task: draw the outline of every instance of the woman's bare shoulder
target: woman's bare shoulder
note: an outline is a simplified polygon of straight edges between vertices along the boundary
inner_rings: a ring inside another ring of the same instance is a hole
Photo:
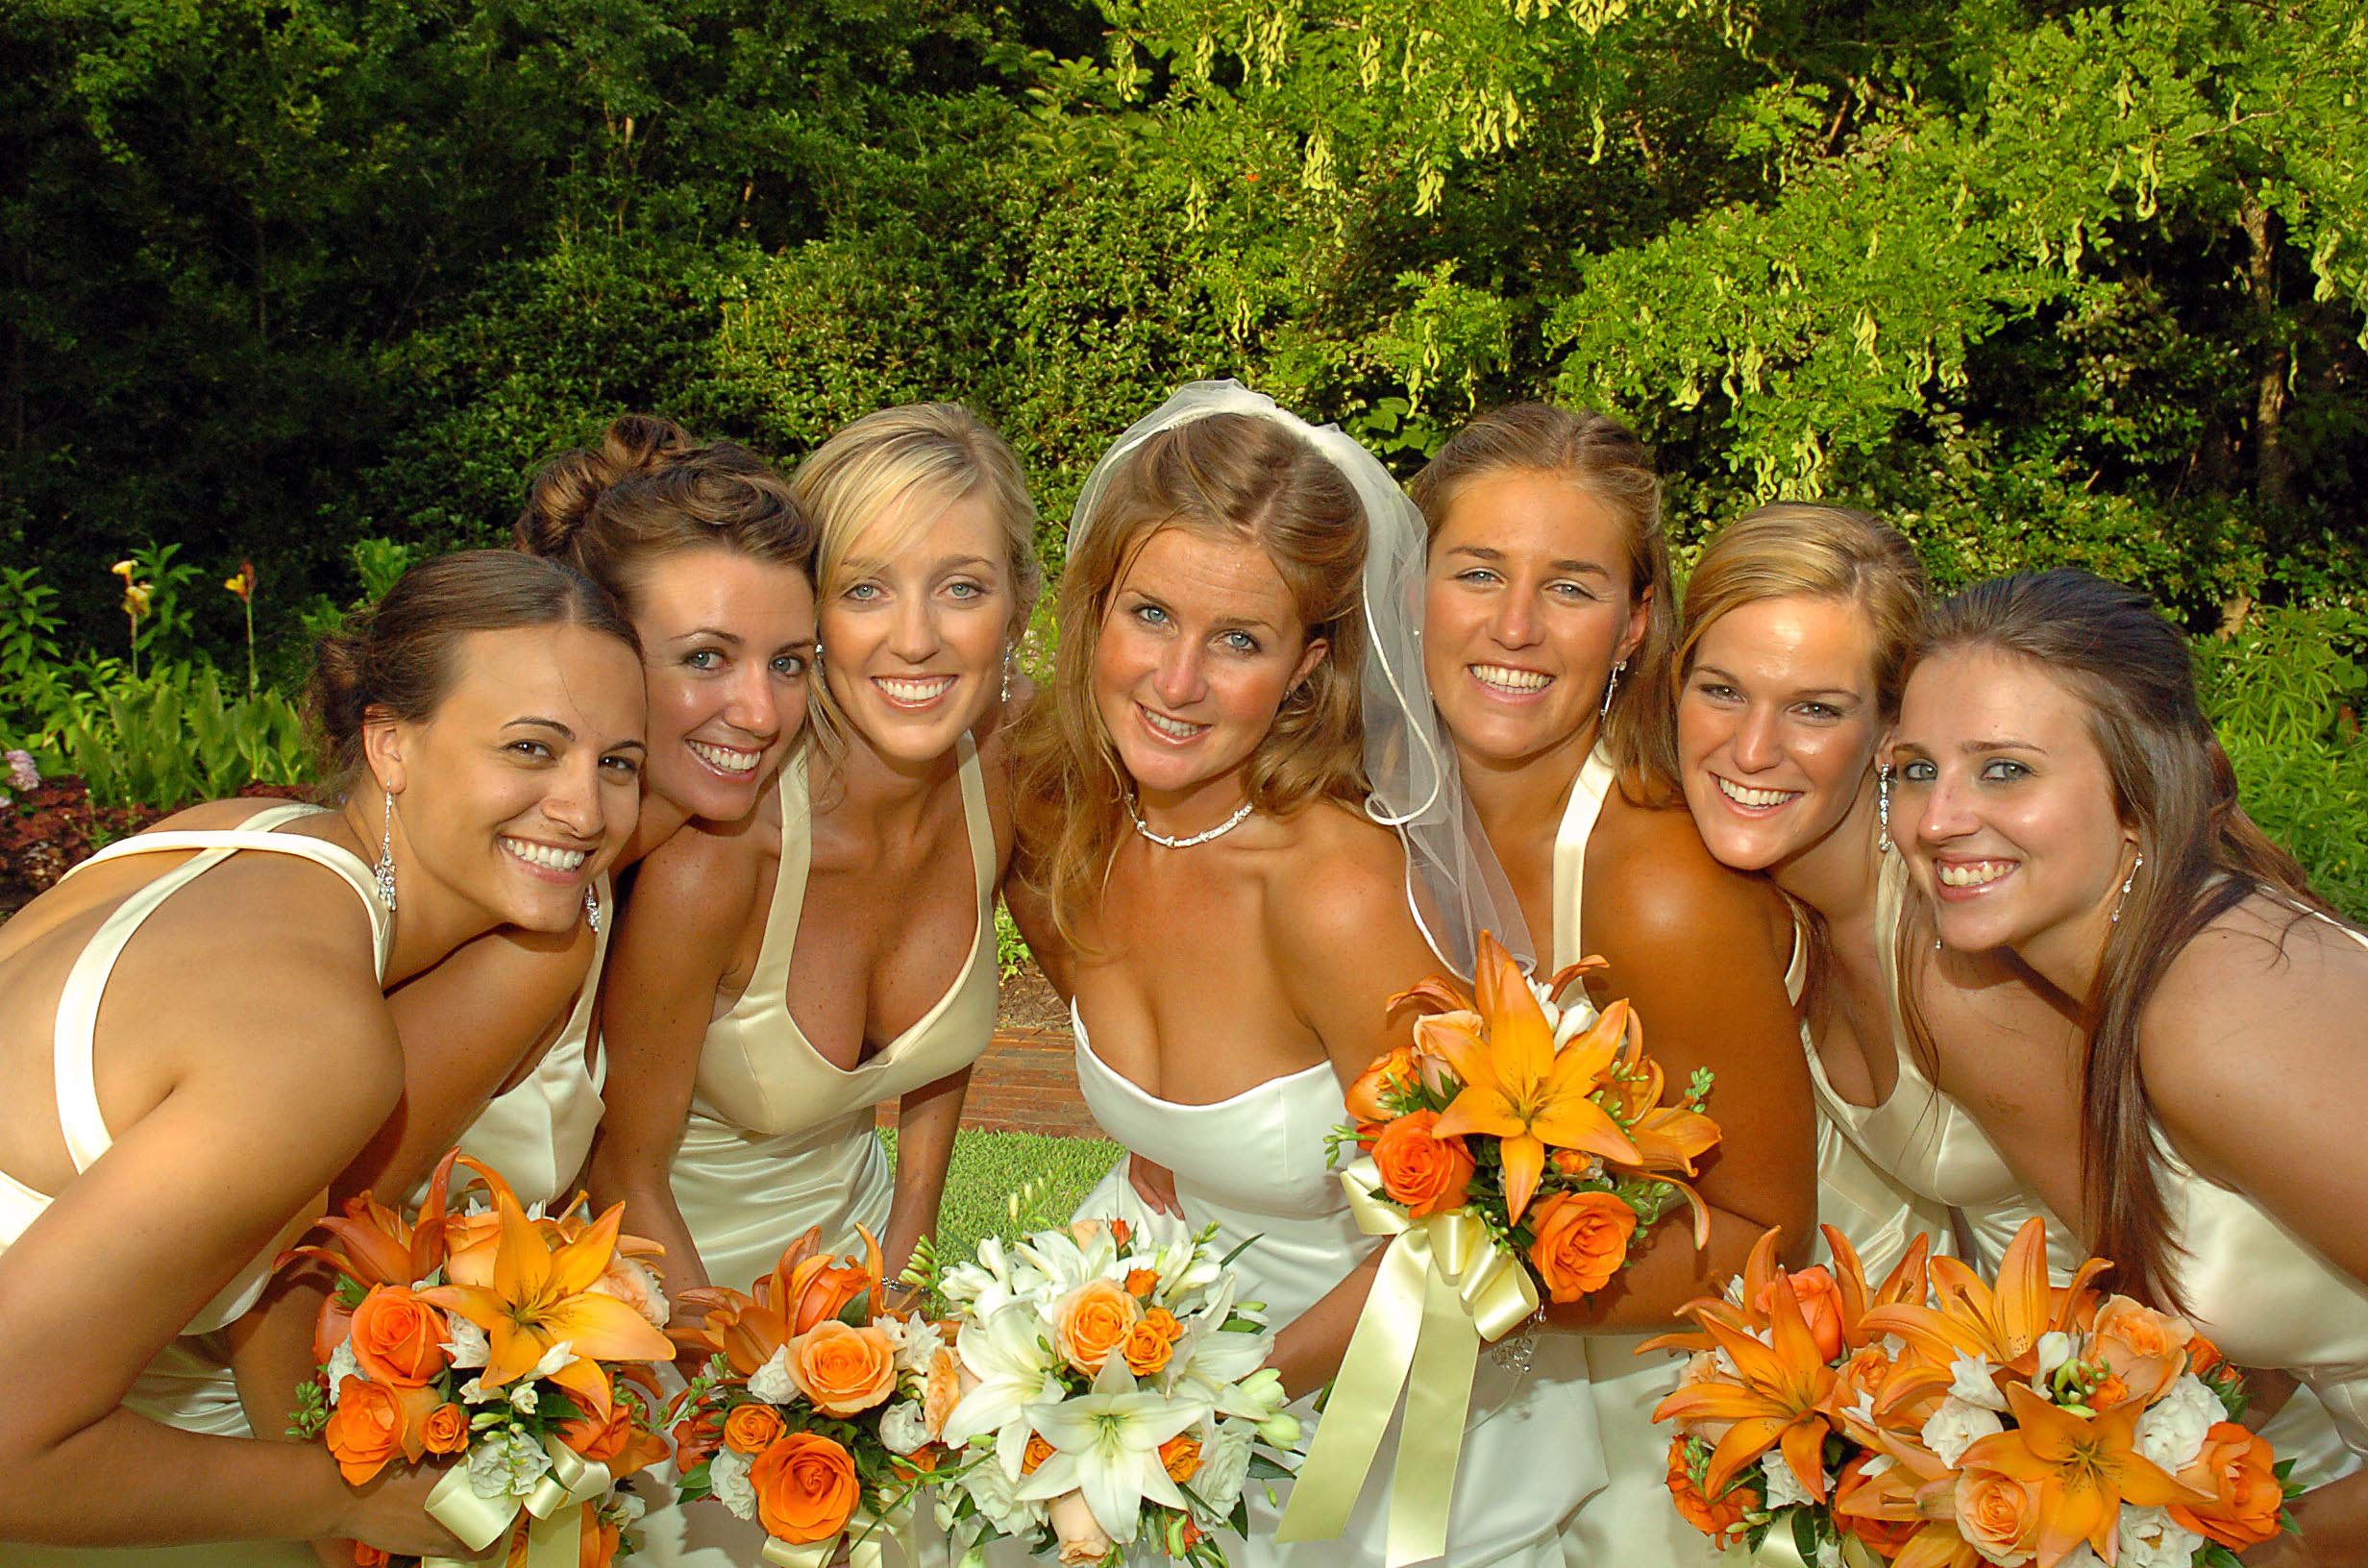
[[[1793,919],[1781,894],[1765,879],[1731,870],[1711,856],[1684,807],[1661,808],[1635,805],[1615,792],[1606,803],[1586,858],[1586,899],[1594,930],[1612,919],[1634,941],[1657,944],[1678,942],[1698,948],[1706,936],[1721,941],[1756,941],[1780,958],[1791,951]]]

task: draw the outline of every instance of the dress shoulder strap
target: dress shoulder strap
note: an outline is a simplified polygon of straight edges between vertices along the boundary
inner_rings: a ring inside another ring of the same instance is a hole
[[[957,737],[958,770],[968,841],[970,845],[980,908],[985,913],[982,924],[989,923],[996,894],[998,855],[982,768],[974,741],[967,731]]]
[[[801,746],[787,759],[780,770],[778,791],[781,821],[780,852],[757,959],[742,999],[763,998],[785,1006],[788,975],[802,916],[812,854],[811,788],[806,748]]]
[[[314,839],[271,830],[320,809],[295,804],[266,809],[234,829],[171,831],[137,835],[111,845],[74,868],[69,876],[92,865],[144,853],[198,849],[199,854],[128,895],[107,918],[70,968],[57,1007],[54,1029],[54,1070],[59,1115],[65,1144],[78,1171],[87,1169],[112,1143],[96,1096],[93,1047],[97,1014],[111,971],[138,926],[176,891],[239,851],[250,850],[293,854],[334,870],[353,888],[372,919],[377,970],[382,978],[391,945],[391,917],[375,895],[372,874],[351,852]]]
[[[1601,747],[1591,752],[1576,776],[1556,833],[1553,854],[1553,930],[1550,943],[1540,944],[1550,952],[1552,968],[1559,969],[1586,956],[1582,934],[1585,849],[1603,804],[1616,781],[1616,769]]]

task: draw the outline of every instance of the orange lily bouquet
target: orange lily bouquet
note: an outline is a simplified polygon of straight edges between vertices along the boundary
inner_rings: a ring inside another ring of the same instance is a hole
[[[2033,1217],[2005,1253],[1994,1286],[1956,1258],[1928,1258],[1925,1237],[1872,1292],[1846,1239],[1826,1226],[1835,1263],[1790,1273],[1774,1264],[1775,1232],[1762,1238],[1735,1290],[1687,1306],[1701,1333],[1665,1335],[1647,1346],[1692,1351],[1680,1385],[1654,1412],[1676,1426],[1667,1482],[1680,1514],[1717,1542],[1757,1548],[1781,1528],[1804,1561],[1889,1562],[1901,1568],[2029,1564],[2034,1568],[2236,1568],[2236,1554],[2287,1529],[2285,1462],[2237,1422],[2245,1401],[2235,1373],[2188,1321],[2091,1286],[2106,1262],[2090,1259],[2065,1288],[2048,1285],[2044,1222]]]
[[[650,1260],[656,1244],[619,1235],[621,1205],[591,1220],[580,1200],[558,1217],[530,1217],[499,1173],[454,1151],[438,1166],[417,1217],[408,1220],[365,1193],[319,1223],[333,1244],[295,1248],[280,1261],[317,1260],[338,1278],[316,1324],[313,1348],[322,1369],[300,1392],[290,1436],[325,1441],[349,1484],[363,1485],[394,1459],[450,1458],[452,1467],[431,1494],[429,1511],[476,1551],[508,1540],[506,1562],[526,1568],[598,1568],[630,1546],[626,1531],[642,1509],[623,1479],[666,1456],[667,1445],[653,1428],[657,1390],[648,1364],[673,1357],[662,1328],[670,1311]],[[456,1164],[469,1167],[489,1202],[455,1213],[446,1200]],[[384,1553],[358,1546],[357,1563],[384,1563]]]
[[[683,1500],[713,1498],[740,1517],[759,1519],[768,1534],[765,1559],[787,1568],[812,1568],[829,1561],[845,1540],[858,1565],[878,1562],[883,1533],[904,1531],[913,1495],[934,1473],[948,1451],[940,1439],[959,1390],[958,1359],[938,1323],[890,1306],[883,1290],[881,1249],[862,1227],[863,1258],[823,1254],[819,1228],[809,1230],[748,1293],[725,1287],[685,1291],[683,1306],[703,1311],[703,1327],[672,1331],[678,1341],[709,1356],[678,1403],[676,1433]]]
[[[1412,1041],[1379,1057],[1349,1089],[1345,1103],[1354,1122],[1332,1135],[1332,1152],[1360,1151],[1342,1175],[1354,1217],[1366,1234],[1393,1237],[1277,1536],[1286,1542],[1337,1534],[1356,1498],[1390,1415],[1410,1380],[1453,1406],[1402,1432],[1391,1507],[1389,1564],[1441,1555],[1477,1345],[1516,1331],[1540,1311],[1540,1295],[1566,1304],[1602,1289],[1627,1262],[1638,1237],[1682,1202],[1691,1207],[1695,1246],[1707,1241],[1709,1211],[1686,1181],[1721,1135],[1703,1109],[1711,1075],[1698,1072],[1676,1102],[1664,1105],[1665,1074],[1643,1052],[1640,1019],[1624,999],[1597,1011],[1580,991],[1557,1002],[1574,977],[1602,966],[1593,958],[1534,984],[1491,933],[1481,933],[1472,992],[1435,976],[1391,999],[1391,1012],[1416,1011]]]

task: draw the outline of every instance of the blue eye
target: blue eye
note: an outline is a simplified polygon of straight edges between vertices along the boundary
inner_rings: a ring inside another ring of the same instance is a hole
[[[1255,654],[1260,651],[1260,646],[1254,637],[1245,631],[1235,630],[1222,634],[1225,645],[1233,650],[1246,654]]]
[[[796,654],[782,654],[776,657],[772,662],[772,668],[777,674],[793,678],[802,676],[806,673],[807,661],[803,656]]]
[[[1929,784],[1936,778],[1936,769],[1930,760],[1916,759],[1901,765],[1897,770],[1897,777],[1903,781],[1920,784]]]
[[[1143,604],[1136,607],[1132,613],[1140,621],[1147,625],[1164,625],[1167,620],[1166,612],[1157,605]]]
[[[851,585],[842,597],[847,600],[858,602],[868,602],[879,597],[881,591],[877,584],[866,581]]]
[[[1456,574],[1455,581],[1477,585],[1491,584],[1501,580],[1496,573],[1491,569],[1483,567],[1474,567]]]
[[[985,597],[986,590],[980,583],[967,579],[958,579],[947,585],[946,593],[958,600],[968,601]]]
[[[1549,584],[1550,591],[1567,600],[1595,600],[1599,596],[1581,584],[1566,580]]]
[[[1986,763],[1982,770],[1981,776],[1984,781],[2001,783],[2017,781],[2030,775],[2032,771],[2024,764],[2002,758],[1994,758]]]
[[[685,654],[682,661],[687,667],[700,671],[708,671],[717,667],[723,657],[718,650],[710,649],[698,649]]]

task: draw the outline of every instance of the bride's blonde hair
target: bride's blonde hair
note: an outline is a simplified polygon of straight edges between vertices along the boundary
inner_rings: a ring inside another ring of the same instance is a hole
[[[1015,795],[1023,877],[1048,897],[1058,931],[1074,946],[1099,900],[1126,821],[1131,784],[1095,707],[1091,682],[1100,633],[1115,593],[1149,538],[1167,527],[1257,546],[1276,568],[1309,638],[1324,638],[1328,650],[1302,683],[1288,695],[1248,763],[1246,796],[1262,812],[1282,816],[1316,798],[1356,803],[1365,796],[1359,673],[1365,652],[1361,579],[1367,546],[1367,521],[1355,492],[1341,472],[1305,441],[1272,421],[1243,414],[1213,414],[1155,433],[1111,477],[1064,568],[1057,595],[1058,648],[1051,688],[1038,697],[1017,731]]]

